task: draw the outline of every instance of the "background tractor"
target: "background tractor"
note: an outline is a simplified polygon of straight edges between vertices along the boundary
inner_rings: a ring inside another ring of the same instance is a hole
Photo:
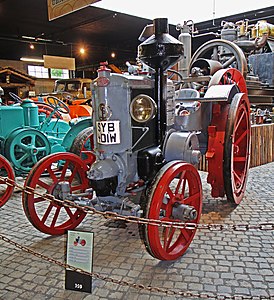
[[[28,173],[35,164],[42,158],[52,153],[68,151],[72,151],[79,154],[83,149],[85,141],[92,132],[91,129],[92,122],[91,117],[74,119],[69,122],[62,120],[62,115],[70,113],[67,105],[57,98],[51,96],[51,106],[44,103],[36,103],[29,99],[22,100],[19,105],[9,106],[0,106],[0,154],[0,172],[1,176],[14,180],[16,175],[24,175]],[[0,206],[4,205],[11,195],[13,187],[6,184],[5,180],[0,180]]]

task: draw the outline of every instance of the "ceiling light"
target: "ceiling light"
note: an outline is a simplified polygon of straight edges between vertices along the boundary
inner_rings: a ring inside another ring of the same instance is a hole
[[[80,48],[80,52],[81,54],[85,54],[85,49],[84,48]]]
[[[112,58],[115,58],[116,57],[116,53],[114,52],[112,52],[111,55]]]
[[[30,43],[29,47],[31,48],[29,49],[33,49],[31,50],[35,49],[35,48],[34,44]]]
[[[42,63],[45,61],[43,59],[37,58],[23,57],[20,58],[21,61],[30,62],[35,62]]]

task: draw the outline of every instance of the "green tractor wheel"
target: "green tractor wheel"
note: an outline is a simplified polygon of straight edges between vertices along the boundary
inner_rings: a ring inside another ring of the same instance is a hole
[[[29,128],[24,128],[22,129],[18,129],[12,132],[7,139],[4,147],[5,155],[9,161],[13,164],[15,170],[21,173],[28,173],[37,161],[38,161],[46,155],[50,154],[51,150],[50,144],[47,137],[41,132],[35,129]]]

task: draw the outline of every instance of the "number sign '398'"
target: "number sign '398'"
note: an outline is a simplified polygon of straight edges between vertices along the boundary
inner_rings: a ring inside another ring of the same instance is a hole
[[[119,144],[120,142],[120,121],[116,120],[118,121],[98,121],[96,122],[97,142],[100,144]]]

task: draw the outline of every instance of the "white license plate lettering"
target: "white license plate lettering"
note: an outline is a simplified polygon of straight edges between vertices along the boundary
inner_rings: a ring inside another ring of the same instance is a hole
[[[101,121],[96,123],[97,137],[97,142],[100,144],[119,144],[120,142],[120,121]]]

